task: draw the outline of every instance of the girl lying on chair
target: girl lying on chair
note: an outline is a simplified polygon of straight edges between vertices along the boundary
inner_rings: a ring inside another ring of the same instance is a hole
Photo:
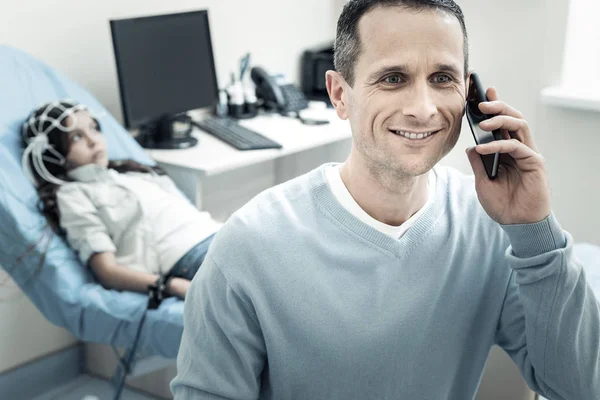
[[[91,268],[97,280],[105,287],[110,289],[146,292],[150,286],[160,283],[168,295],[185,297],[190,281],[200,266],[214,235],[220,226],[207,212],[200,212],[182,196],[172,181],[157,168],[146,166],[131,160],[108,161],[105,141],[99,122],[84,105],[63,101],[45,105],[34,111],[23,125],[23,138],[26,146],[23,156],[23,168],[37,188],[41,201],[41,207],[51,226],[64,235],[83,263]]]

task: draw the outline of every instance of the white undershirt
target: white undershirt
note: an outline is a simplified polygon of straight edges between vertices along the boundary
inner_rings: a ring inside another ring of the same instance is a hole
[[[424,206],[416,213],[412,215],[409,219],[399,226],[392,226],[379,221],[372,217],[359,206],[350,193],[343,182],[340,174],[341,168],[341,164],[333,164],[326,169],[326,179],[332,191],[334,196],[344,208],[360,220],[381,232],[390,236],[393,238],[398,239],[403,236],[406,232],[424,212],[428,206],[432,203],[435,196],[436,179],[436,174],[433,169],[429,175],[428,184],[428,198]]]

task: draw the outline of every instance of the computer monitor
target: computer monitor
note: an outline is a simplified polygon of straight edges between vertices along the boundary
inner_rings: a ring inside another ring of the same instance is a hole
[[[110,21],[111,31],[120,91],[120,96],[125,126],[130,129],[140,129],[140,143],[146,147],[157,148],[183,148],[193,146],[197,141],[190,135],[191,129],[188,118],[184,113],[190,110],[214,106],[218,98],[218,87],[215,69],[207,10]]]

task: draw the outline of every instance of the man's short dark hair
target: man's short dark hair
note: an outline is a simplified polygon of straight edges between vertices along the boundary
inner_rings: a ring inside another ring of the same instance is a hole
[[[459,21],[462,28],[464,40],[464,59],[465,79],[468,72],[468,37],[465,22],[464,15],[460,7],[452,0],[349,0],[345,6],[338,20],[334,56],[334,64],[336,69],[346,81],[349,85],[353,86],[355,78],[354,73],[355,63],[362,50],[358,27],[361,17],[376,7],[390,7],[394,6],[401,7],[419,12],[426,9],[433,9],[445,11],[455,16]]]

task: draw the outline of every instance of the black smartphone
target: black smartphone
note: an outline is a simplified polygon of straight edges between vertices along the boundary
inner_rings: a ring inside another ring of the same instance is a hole
[[[479,144],[485,144],[497,140],[502,140],[503,138],[501,131],[497,130],[490,132],[482,130],[479,126],[481,122],[492,117],[492,116],[482,113],[479,108],[479,103],[488,101],[485,90],[477,73],[471,73],[470,84],[467,96],[466,109],[466,114],[469,125],[476,143]],[[497,177],[500,155],[500,152],[495,154],[481,155],[482,160],[488,177],[493,180]]]

